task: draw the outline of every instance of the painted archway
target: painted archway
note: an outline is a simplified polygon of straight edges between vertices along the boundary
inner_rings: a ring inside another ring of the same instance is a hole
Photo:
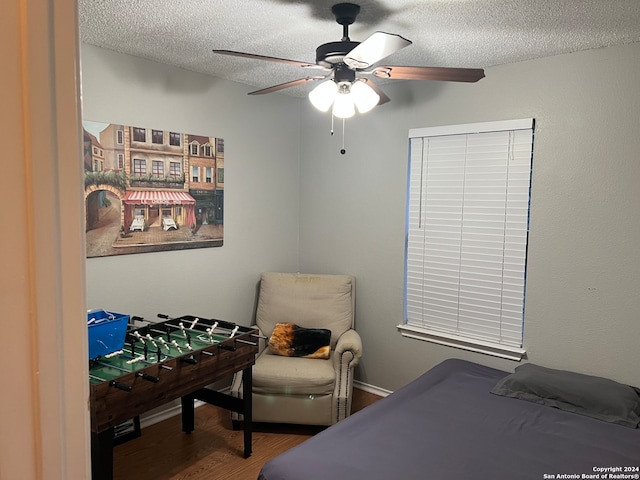
[[[93,184],[86,187],[84,196],[85,202],[85,207],[86,229],[89,230],[96,224],[99,219],[98,211],[100,207],[99,202],[99,191],[105,191],[110,192],[118,198],[122,205],[122,201],[125,195],[125,192],[118,188],[108,184],[103,184],[93,185]],[[124,225],[124,215],[122,207],[120,209],[120,225]]]

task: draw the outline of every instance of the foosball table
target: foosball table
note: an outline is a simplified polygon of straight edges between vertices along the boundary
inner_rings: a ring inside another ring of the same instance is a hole
[[[194,401],[198,400],[244,414],[244,457],[251,456],[252,415],[250,394],[241,399],[205,387],[238,371],[243,370],[243,387],[245,392],[252,392],[252,368],[258,348],[259,333],[257,329],[237,325],[226,321],[196,317],[188,315],[174,318],[159,314],[163,321],[149,322],[139,317],[131,317],[134,322],[144,326],[132,326],[126,318],[126,331],[121,348],[102,355],[90,354],[89,367],[91,426],[92,436],[92,480],[110,480],[113,476],[113,453],[114,427],[147,411],[181,398],[182,414],[182,430],[190,434],[194,429]]]

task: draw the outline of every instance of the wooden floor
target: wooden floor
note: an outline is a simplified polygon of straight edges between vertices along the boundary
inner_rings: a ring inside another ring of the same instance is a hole
[[[264,424],[255,424],[253,435],[253,455],[245,460],[243,456],[243,432],[232,430],[230,411],[209,405],[204,405],[196,409],[195,431],[188,435],[181,432],[181,419],[179,415],[143,429],[142,436],[114,448],[114,480],[247,480],[256,480],[263,464],[271,458],[301,443],[323,429],[322,427]],[[362,409],[382,398],[358,389],[354,389],[352,413]]]

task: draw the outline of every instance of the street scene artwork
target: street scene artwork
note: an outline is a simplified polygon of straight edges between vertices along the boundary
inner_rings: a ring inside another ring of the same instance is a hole
[[[86,254],[88,258],[95,257],[222,246],[224,227],[224,140],[217,137],[187,134],[166,130],[91,121],[83,121],[83,135],[86,232]]]

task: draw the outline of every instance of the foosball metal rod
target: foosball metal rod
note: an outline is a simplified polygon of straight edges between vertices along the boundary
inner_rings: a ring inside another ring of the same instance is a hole
[[[167,322],[163,322],[164,325],[171,327],[175,329],[182,329],[191,330],[195,331],[199,333],[206,333],[207,330],[206,327],[210,327],[214,330],[216,329],[220,329],[228,331],[231,331],[235,334],[240,327],[231,322],[226,322],[215,320],[197,319],[198,322],[203,321],[207,322],[211,321],[215,322],[211,325],[207,325],[206,323],[200,323],[199,325],[203,330],[199,330],[192,328],[196,325],[196,321],[192,322],[190,327],[175,325]],[[157,316],[168,321],[180,321],[180,318],[172,318],[165,314],[158,314]],[[224,323],[224,325],[220,325],[220,322]]]
[[[139,357],[132,356],[134,352],[130,352],[124,348],[121,356],[131,360],[135,359],[148,365],[157,365],[161,368],[168,370],[173,370],[173,368],[169,366],[165,365],[159,360],[155,362],[144,359],[140,359]],[[166,357],[174,358],[167,354]],[[156,353],[157,358],[161,357]]]
[[[155,383],[159,382],[159,377],[153,376],[143,372],[137,371],[135,375],[145,380]],[[131,371],[131,370],[104,362],[96,360],[96,363],[105,367],[112,368],[127,373],[135,373]],[[139,360],[138,358],[133,360]]]
[[[118,389],[129,392],[132,390],[132,387],[130,386],[114,380],[109,381],[109,385]],[[89,374],[89,377],[99,381],[102,382],[108,381],[107,380],[91,374]]]

